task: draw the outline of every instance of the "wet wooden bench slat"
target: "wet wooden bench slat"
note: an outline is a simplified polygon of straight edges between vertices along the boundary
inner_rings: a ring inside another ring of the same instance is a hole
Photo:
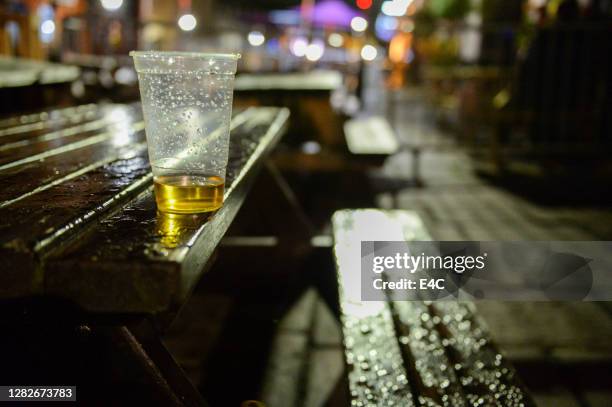
[[[427,305],[421,302],[398,301],[393,303],[393,308],[398,321],[397,330],[400,342],[404,351],[404,359],[409,360],[414,371],[413,378],[421,400],[421,404],[432,403],[436,405],[459,407],[467,406],[464,393],[458,378],[454,370],[454,366],[448,358],[440,335],[435,328],[435,324]]]
[[[360,301],[361,241],[432,240],[417,214],[407,211],[385,211],[373,210],[347,210],[336,212],[333,218],[335,244],[334,248],[337,265],[346,359],[349,366],[349,384],[354,405],[386,405],[390,402],[401,405],[438,406],[456,407],[477,405],[492,406],[534,406],[533,402],[509,362],[505,360],[491,341],[485,325],[475,312],[473,304],[448,301],[429,302],[417,301],[371,302]],[[389,390],[398,387],[402,392],[399,400],[391,397]]]
[[[88,131],[94,131],[102,129],[113,123],[121,124],[132,118],[138,118],[142,115],[138,104],[129,105],[109,104],[94,105],[96,109],[88,109],[63,116],[57,113],[42,121],[14,126],[0,129],[0,153],[23,147],[51,141],[60,141],[64,138],[81,134]]]
[[[7,266],[0,276],[0,299],[42,294],[48,294],[72,301],[86,310],[122,313],[160,311],[183,298],[193,285],[244,199],[255,170],[284,131],[288,110],[275,108],[256,108],[234,114],[232,122],[231,152],[226,184],[226,205],[210,220],[201,218],[178,221],[157,216],[152,189],[152,180],[142,130],[117,129],[112,125],[103,129],[111,137],[82,147],[76,141],[65,146],[69,149],[34,160],[16,161],[11,165],[0,168],[0,184],[8,187],[0,193],[0,257]],[[142,123],[139,113],[125,114],[125,125]],[[80,141],[95,140],[95,135]]]
[[[361,240],[366,240],[369,219],[365,216],[368,212],[339,211],[335,213],[332,220],[335,240],[334,249],[338,273],[339,297],[346,361],[349,368],[348,376],[351,395],[357,406],[377,405],[415,406],[408,372],[402,362],[401,350],[395,334],[394,324],[389,304],[385,302],[362,302],[360,298],[360,280]],[[387,236],[393,241],[391,233]]]
[[[0,168],[9,163],[44,152],[55,149],[59,150],[64,146],[77,143],[78,141],[117,138],[116,134],[120,134],[132,127],[143,127],[140,122],[142,121],[139,107],[126,105],[108,105],[104,108],[99,109],[97,116],[83,122],[71,123],[38,131],[11,135],[0,136]]]
[[[143,130],[127,132],[121,143],[126,141],[127,145],[118,147],[113,139],[105,140],[99,143],[94,143],[80,148],[49,156],[43,160],[46,165],[40,165],[37,160],[22,163],[0,170],[0,209],[6,206],[16,199],[21,199],[35,191],[48,188],[54,185],[117,160],[132,158],[146,150],[145,135]]]
[[[40,112],[30,113],[8,118],[0,119],[0,131],[10,128],[13,130],[5,133],[14,134],[32,130],[48,128],[64,121],[63,119],[69,118],[70,119],[76,115],[86,114],[92,112],[96,112],[103,104],[88,104]]]

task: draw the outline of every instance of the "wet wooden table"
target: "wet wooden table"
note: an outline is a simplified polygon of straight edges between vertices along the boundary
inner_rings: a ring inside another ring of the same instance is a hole
[[[224,206],[213,217],[161,215],[156,210],[140,105],[87,105],[0,120],[0,303],[26,307],[31,301],[52,300],[87,316],[132,316],[172,314],[184,303],[210,261],[214,251],[235,217],[266,158],[285,131],[289,115],[286,108],[257,107],[235,111],[231,123],[231,137]],[[123,349],[134,349],[146,373],[154,384],[165,383],[161,391],[169,404],[202,404],[193,388],[182,378],[154,332],[154,327],[128,329],[129,324],[113,322],[103,336]],[[52,318],[59,323],[70,313],[54,311]],[[24,310],[17,319],[30,314]],[[156,359],[152,366],[148,361]]]
[[[152,188],[152,181],[139,106],[115,105],[102,106],[88,105],[77,108],[24,117],[21,125],[12,120],[0,122],[0,256],[4,265],[0,278],[0,298],[47,295],[73,301],[87,311],[119,313],[156,313],[167,309],[175,302],[180,302],[197,280],[198,276],[241,205],[258,167],[282,134],[288,118],[288,110],[275,108],[252,108],[236,112],[232,120],[230,156],[224,207],[208,221],[196,216],[170,216],[157,213]]]

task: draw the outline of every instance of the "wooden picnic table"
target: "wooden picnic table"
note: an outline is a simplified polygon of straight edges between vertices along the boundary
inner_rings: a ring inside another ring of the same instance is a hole
[[[340,72],[331,70],[317,70],[309,72],[281,73],[269,74],[250,74],[246,73],[237,75],[235,83],[235,103],[239,106],[254,106],[263,105],[286,106],[291,110],[291,122],[288,132],[291,136],[291,142],[299,144],[305,141],[315,140],[325,147],[333,147],[344,146],[344,140],[342,136],[342,118],[332,107],[330,100],[334,92],[342,88],[343,84],[343,77]]]
[[[0,311],[18,323],[29,314],[29,304],[43,302],[42,316],[55,324],[87,324],[87,331],[96,331],[94,320],[101,317],[111,325],[101,330],[105,343],[110,342],[123,351],[131,349],[129,360],[136,359],[140,368],[170,405],[199,405],[204,404],[196,390],[188,383],[159,340],[159,335],[186,300],[204,271],[209,268],[216,248],[238,212],[267,156],[285,132],[289,115],[287,108],[255,107],[234,111],[231,123],[230,147],[224,206],[212,216],[196,215],[163,215],[156,210],[140,105],[91,104],[0,120]],[[143,327],[141,319],[154,322]]]
[[[71,93],[71,84],[79,78],[81,71],[77,66],[65,64],[52,63],[29,59],[0,56],[0,98],[4,101],[11,101],[11,103],[3,103],[0,107],[0,116],[12,112],[43,108],[52,105],[62,104],[66,105],[73,100]]]

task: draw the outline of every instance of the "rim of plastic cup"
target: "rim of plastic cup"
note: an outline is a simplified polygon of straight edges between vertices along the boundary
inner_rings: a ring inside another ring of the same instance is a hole
[[[237,53],[204,53],[196,52],[174,51],[131,51],[128,56],[135,57],[139,57],[156,59],[173,58],[209,59],[213,58],[222,59],[237,60],[241,58],[241,54]]]

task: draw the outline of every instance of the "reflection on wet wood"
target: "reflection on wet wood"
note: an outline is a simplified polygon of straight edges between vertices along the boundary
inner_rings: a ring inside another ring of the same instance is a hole
[[[361,240],[395,241],[404,240],[432,240],[417,214],[407,211],[347,210],[337,212],[333,218],[335,244],[334,248],[337,265],[346,359],[349,370],[349,383],[353,405],[443,406],[448,407],[473,406],[533,406],[533,402],[511,366],[492,343],[484,323],[475,313],[473,304],[448,301],[429,302],[409,301],[381,302],[362,302],[360,296]]]
[[[284,108],[253,108],[236,112],[233,117],[224,207],[211,217],[192,216],[182,217],[159,215],[156,210],[139,105],[86,105],[86,106],[24,116],[0,121],[0,193],[0,257],[2,268],[0,279],[0,298],[12,298],[38,294],[48,294],[72,301],[86,310],[119,313],[163,311],[180,303],[192,288],[243,201],[256,171],[285,129],[289,112]]]
[[[64,108],[48,111],[38,112],[2,119],[0,119],[0,129],[4,129],[12,127],[17,127],[20,131],[24,130],[20,126],[30,125],[32,129],[40,129],[44,128],[50,124],[56,124],[52,122],[49,124],[49,119],[61,119],[73,117],[73,116],[92,111],[96,112],[101,105],[93,104],[87,104],[78,106]]]

